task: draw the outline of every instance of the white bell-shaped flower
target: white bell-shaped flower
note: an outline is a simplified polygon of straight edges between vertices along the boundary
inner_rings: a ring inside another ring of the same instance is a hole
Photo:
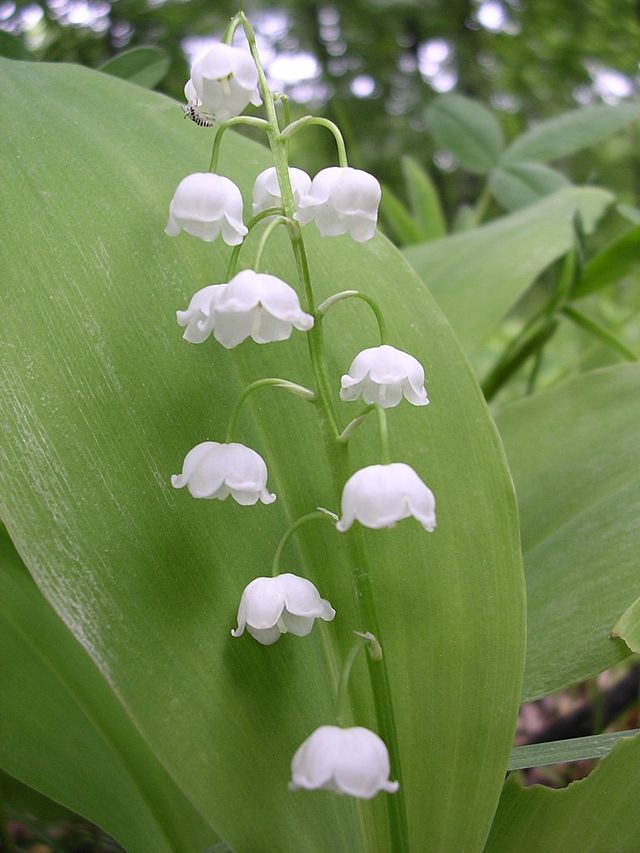
[[[300,199],[295,217],[302,225],[315,221],[321,236],[336,236],[348,233],[356,242],[363,242],[372,238],[375,234],[378,209],[381,197],[380,184],[374,176],[364,171],[348,167],[330,167],[319,172],[313,179],[310,191]]]
[[[282,199],[275,167],[270,167],[260,173],[256,178],[253,189],[253,215],[269,208],[282,206]],[[299,168],[292,167],[288,169],[295,205],[297,209],[301,197],[309,192],[312,182],[308,174]]]
[[[424,385],[424,371],[420,363],[412,356],[390,345],[382,345],[377,347],[365,349],[357,355],[351,364],[348,374],[342,375],[340,396],[342,400],[349,401],[361,399],[368,404],[377,404],[386,409],[399,405],[403,397],[416,406],[423,406],[429,403]]]
[[[242,220],[243,214],[243,201],[239,188],[227,177],[208,173],[194,173],[184,178],[179,184],[170,203],[169,218],[164,232],[172,237],[178,235],[182,230],[207,242],[215,240],[220,233],[227,244],[232,246],[239,245],[248,231]]]
[[[196,60],[191,70],[191,76],[185,87],[184,92],[189,105],[218,122],[223,122],[241,113],[250,102],[256,106],[262,104],[258,88],[258,74],[256,66],[249,52],[245,49],[219,43]]]
[[[177,310],[176,315],[179,326],[186,327],[182,337],[190,343],[203,343],[210,335],[212,330],[211,315],[211,306],[216,296],[225,286],[224,284],[214,284],[197,291],[191,299],[187,309],[183,311]]]
[[[274,577],[259,577],[250,582],[243,591],[237,615],[238,627],[231,631],[232,636],[237,637],[241,636],[245,629],[259,642],[264,645],[270,645],[277,641],[281,634],[289,632],[300,637],[309,635],[317,618],[330,621],[335,617],[335,611],[327,600],[321,598],[316,587],[308,580],[290,573],[285,573]]]
[[[189,451],[184,460],[181,474],[171,476],[171,482],[175,489],[186,486],[191,495],[196,498],[225,500],[230,494],[238,504],[245,506],[257,504],[258,500],[265,504],[269,504],[276,500],[276,496],[267,490],[267,470],[265,462],[257,452],[239,443],[222,443],[206,441],[197,445]]]
[[[293,327],[301,331],[308,331],[314,324],[313,316],[304,312],[301,308],[297,294],[293,288],[277,277],[244,269],[236,275],[223,289],[217,292],[211,306],[211,325],[215,339],[227,348],[233,348],[249,337],[261,344],[289,339]]]
[[[390,768],[389,754],[385,743],[377,734],[363,727],[343,728],[331,725],[318,727],[303,743],[296,752],[291,763],[292,780],[289,785],[290,790],[315,790],[324,789],[362,799],[372,799],[380,790],[395,794],[400,784],[389,780]]]
[[[435,504],[434,495],[410,466],[404,463],[393,463],[382,465],[372,465],[356,471],[345,484],[342,496],[342,516],[335,527],[341,532],[348,530],[356,520],[366,527],[376,529],[394,526],[397,521],[413,516],[427,531],[432,532],[436,527]]]

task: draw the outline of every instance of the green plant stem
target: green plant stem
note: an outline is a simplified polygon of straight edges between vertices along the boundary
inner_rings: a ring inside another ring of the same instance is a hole
[[[378,420],[381,446],[381,453],[384,464],[390,464],[390,452],[388,431],[388,427],[385,409],[379,405],[375,406]]]
[[[282,225],[286,226],[288,229],[290,226],[291,220],[284,216],[280,215],[270,221],[266,226],[261,236],[253,265],[254,270],[257,272],[259,271],[262,258],[267,243],[270,236],[277,226]]]
[[[275,216],[283,214],[281,208],[272,207],[260,212],[252,217],[247,224],[248,233],[250,233],[255,226],[265,219],[271,216]],[[246,241],[246,237],[243,242],[233,247],[228,266],[226,279],[227,283],[236,274],[240,252]]]
[[[618,353],[625,360],[631,362],[638,361],[639,357],[636,355],[620,341],[600,325],[569,305],[565,305],[561,310],[561,313],[579,327],[599,340],[611,349]]]
[[[336,495],[340,499],[342,487],[350,473],[346,444],[337,441],[339,433],[332,395],[325,364],[322,323],[316,322],[307,335],[308,346],[316,383],[320,427],[325,443]],[[258,73],[260,91],[270,125],[267,136],[272,153],[279,183],[284,214],[293,221],[295,206],[289,174],[286,142],[280,132],[275,106],[260,60],[253,31],[243,12],[239,12],[234,18],[235,26],[242,24]],[[379,731],[388,748],[395,776],[401,781],[400,757],[390,687],[384,658],[381,662],[369,662],[369,672]],[[364,543],[357,530],[354,535],[344,534],[353,571],[355,590],[361,620],[365,629],[380,639],[380,632]],[[399,792],[386,798],[389,821],[391,853],[408,853],[408,831],[402,783]],[[294,222],[289,231],[300,279],[303,285],[307,312],[317,316],[306,251],[299,223]]]
[[[340,167],[348,167],[348,161],[344,139],[338,127],[328,119],[322,117],[312,116],[305,116],[288,125],[280,134],[281,139],[287,141],[296,133],[302,129],[309,126],[320,126],[329,130],[332,134],[336,143],[338,158]]]
[[[550,321],[546,320],[528,336],[523,340],[519,340],[506,357],[503,357],[485,378],[481,384],[485,399],[489,402],[525,361],[543,347],[554,334],[558,324],[555,320]]]
[[[339,725],[346,728],[351,722],[350,706],[348,688],[352,668],[359,651],[370,643],[372,635],[363,634],[358,632],[353,632],[358,638],[346,656],[342,669],[339,682],[336,703],[336,719]]]
[[[223,135],[226,130],[235,125],[243,125],[258,128],[268,132],[269,126],[269,122],[257,117],[245,116],[237,116],[231,118],[217,126],[215,131],[211,158],[208,172],[215,173],[218,165],[220,149]]]
[[[338,520],[338,516],[328,510],[318,509],[317,511],[311,512],[299,518],[290,525],[283,535],[278,545],[274,555],[271,575],[275,576],[279,571],[281,556],[285,546],[295,531],[301,526],[309,521],[319,519],[324,519],[330,521],[335,525]]]
[[[491,192],[489,182],[486,182],[482,190],[475,207],[473,210],[473,223],[475,227],[481,224],[488,210],[491,200]]]
[[[317,311],[320,316],[324,316],[331,307],[341,301],[352,298],[356,298],[366,303],[373,310],[378,327],[381,345],[385,345],[387,338],[386,325],[382,311],[377,302],[370,296],[360,291],[354,290],[346,290],[335,294],[325,300],[318,306]]]
[[[341,443],[345,443],[349,441],[350,437],[366,418],[375,408],[375,404],[369,404],[362,410],[360,414],[353,419],[338,436],[337,441]]]
[[[246,386],[241,393],[236,402],[229,421],[226,438],[226,442],[231,442],[236,430],[238,418],[242,404],[249,395],[260,388],[271,386],[272,387],[278,387],[288,391],[309,401],[314,402],[316,398],[314,392],[310,389],[298,384],[284,379],[273,377],[267,377],[253,382]]]

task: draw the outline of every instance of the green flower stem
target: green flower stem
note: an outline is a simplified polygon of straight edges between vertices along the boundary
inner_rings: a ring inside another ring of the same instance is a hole
[[[231,415],[227,431],[226,442],[231,442],[236,430],[239,414],[242,404],[250,394],[259,389],[268,386],[281,388],[290,392],[311,402],[315,402],[316,396],[312,390],[296,383],[284,379],[273,377],[267,377],[251,383],[244,388],[237,400]]]
[[[385,409],[379,405],[375,405],[378,421],[380,434],[381,448],[381,453],[384,464],[390,464],[390,452],[387,419]]]
[[[306,127],[315,125],[324,127],[330,131],[334,137],[336,144],[338,159],[340,167],[348,167],[348,161],[344,139],[338,127],[332,122],[326,118],[314,116],[305,116],[287,125],[280,135],[281,139],[287,141],[296,133],[300,130]]]
[[[624,344],[615,337],[603,327],[585,315],[569,305],[565,305],[561,310],[561,313],[576,325],[595,337],[611,349],[617,352],[625,360],[631,362],[638,361],[639,357],[635,354]]]
[[[317,387],[319,420],[331,469],[336,496],[340,500],[342,487],[350,473],[346,444],[336,441],[339,431],[333,405],[332,393],[325,365],[322,323],[317,321],[306,336]],[[284,215],[293,220],[295,206],[288,168],[286,141],[281,135],[272,93],[269,89],[256,45],[254,33],[244,13],[240,12],[234,17],[235,27],[242,23],[258,72],[260,91],[270,125],[267,136],[272,153],[281,192]],[[380,663],[368,660],[372,691],[380,735],[388,747],[396,778],[401,779],[400,760],[390,687],[384,659]],[[346,534],[345,539],[353,573],[356,596],[363,629],[381,638],[373,593],[369,577],[367,556],[363,541],[357,530],[355,535]],[[408,830],[402,786],[398,794],[386,797],[389,820],[391,853],[408,853]],[[303,285],[307,311],[317,317],[306,252],[299,223],[294,220],[289,232],[300,278]]]
[[[337,439],[338,442],[347,444],[351,436],[366,418],[375,408],[375,404],[369,404],[350,422],[340,434]]]
[[[327,510],[318,507],[318,510],[307,514],[299,518],[289,526],[283,535],[277,547],[273,560],[271,573],[272,577],[279,573],[280,562],[282,553],[285,546],[295,531],[302,525],[309,521],[319,519],[324,519],[330,521],[335,525],[338,520],[338,515]]]
[[[281,208],[272,207],[260,212],[253,217],[247,224],[249,234],[255,226],[265,219],[271,216],[277,216],[282,214]],[[246,240],[238,245],[234,246],[228,266],[226,279],[227,283],[236,274],[239,257],[242,248]]]
[[[257,128],[268,131],[270,127],[269,122],[257,117],[247,116],[237,116],[229,119],[225,122],[217,125],[215,131],[211,159],[208,172],[215,173],[217,168],[222,138],[226,130],[235,125],[243,125]]]
[[[270,236],[277,226],[283,225],[290,229],[292,221],[287,216],[279,215],[270,221],[266,226],[261,236],[253,265],[254,270],[258,273],[261,263],[263,254],[267,243]]]
[[[357,639],[347,655],[341,672],[336,703],[336,717],[338,724],[342,727],[347,727],[352,723],[348,691],[348,687],[352,668],[358,654],[365,646],[369,646],[370,652],[373,659],[378,661],[382,659],[382,649],[377,639],[373,634],[354,631]]]
[[[346,290],[330,296],[320,304],[317,309],[319,315],[324,315],[332,306],[341,301],[351,298],[356,298],[366,303],[373,310],[378,327],[381,345],[385,344],[387,339],[386,326],[383,314],[381,309],[377,302],[370,296],[360,291],[354,290]]]

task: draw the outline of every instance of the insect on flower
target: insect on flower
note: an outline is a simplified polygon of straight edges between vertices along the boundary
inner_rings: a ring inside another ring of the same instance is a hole
[[[188,118],[200,127],[214,127],[214,122],[213,117],[201,111],[193,104],[183,105],[182,109],[184,113],[184,118]]]

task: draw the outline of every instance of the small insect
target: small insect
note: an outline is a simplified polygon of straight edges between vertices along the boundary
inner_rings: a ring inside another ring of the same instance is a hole
[[[184,117],[188,118],[200,127],[212,127],[214,124],[213,117],[201,112],[199,109],[192,104],[181,107],[184,113]]]

